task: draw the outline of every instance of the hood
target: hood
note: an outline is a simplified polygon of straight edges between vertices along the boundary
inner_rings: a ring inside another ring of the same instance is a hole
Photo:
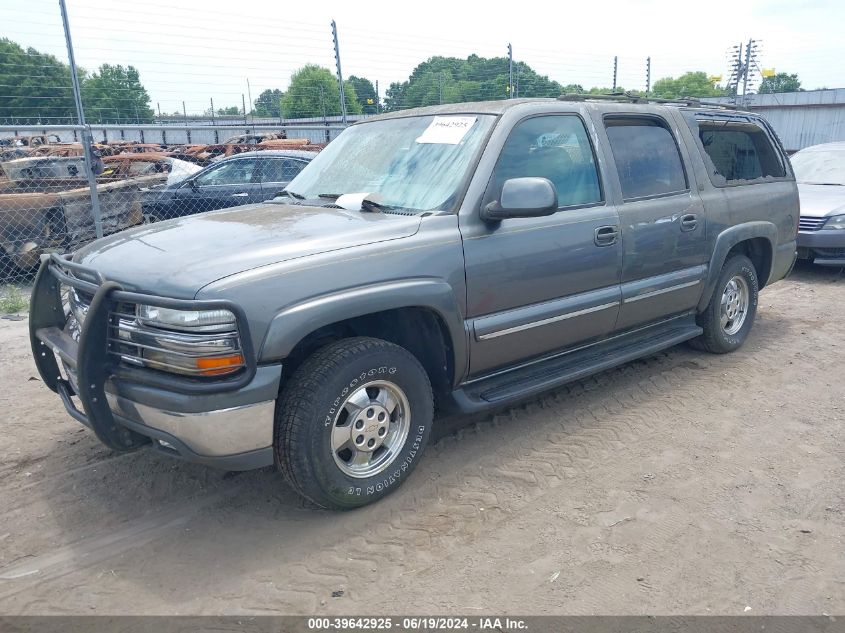
[[[374,213],[328,208],[265,203],[257,205],[244,206],[176,219],[135,228],[95,241],[77,252],[73,260],[98,270],[108,279],[118,280],[130,289],[155,293],[176,298],[193,298],[202,287],[221,278],[258,267],[326,252],[411,236],[417,232],[421,217]]]
[[[845,214],[845,186],[839,185],[815,185],[798,183],[800,202],[800,212],[802,216],[822,217]]]

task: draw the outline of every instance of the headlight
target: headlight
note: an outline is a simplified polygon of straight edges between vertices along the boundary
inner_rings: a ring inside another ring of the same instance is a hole
[[[136,320],[124,314],[116,323],[116,342],[118,349],[113,350],[128,364],[189,376],[218,376],[233,373],[245,367],[245,360],[235,317],[231,311],[223,309],[193,311],[172,309],[146,305],[136,305]]]
[[[234,314],[228,310],[222,309],[196,311],[178,310],[146,305],[138,305],[137,310],[138,318],[141,323],[155,327],[198,332],[207,332],[230,331],[235,329],[236,322]]]
[[[821,230],[828,230],[845,229],[845,215],[837,215],[829,218],[821,228]]]

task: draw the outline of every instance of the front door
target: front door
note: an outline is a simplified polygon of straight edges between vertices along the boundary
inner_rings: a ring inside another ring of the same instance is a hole
[[[476,216],[462,226],[466,267],[467,310],[471,331],[470,375],[477,376],[511,365],[570,348],[612,332],[619,311],[621,254],[618,212],[605,202],[593,147],[582,119],[574,114],[527,117],[513,128],[502,150],[484,198],[483,205],[498,199],[504,180],[520,177],[545,177],[556,187],[559,210],[549,217],[509,219],[485,224]]]
[[[694,309],[699,300],[706,271],[705,210],[696,188],[690,185],[693,176],[685,170],[680,148],[669,124],[659,116],[615,115],[604,117],[603,124],[617,173],[622,203],[619,208],[624,249],[621,284],[622,304],[616,329],[621,331]]]

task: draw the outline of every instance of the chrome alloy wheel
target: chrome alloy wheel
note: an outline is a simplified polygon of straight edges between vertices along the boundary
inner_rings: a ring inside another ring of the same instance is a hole
[[[723,290],[720,306],[720,324],[725,334],[733,336],[741,329],[747,316],[750,298],[750,293],[748,284],[744,278],[738,275],[731,278]]]
[[[377,474],[388,468],[402,450],[410,428],[410,406],[404,391],[394,383],[386,381],[373,381],[359,387],[346,397],[335,418],[331,436],[331,448],[335,462],[344,474],[357,478],[366,478]]]

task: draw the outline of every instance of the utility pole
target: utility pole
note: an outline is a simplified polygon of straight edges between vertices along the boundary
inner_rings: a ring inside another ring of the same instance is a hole
[[[339,49],[339,45],[336,22],[333,19],[331,23],[333,37],[336,66],[339,89],[340,97],[341,115],[343,124],[346,125],[348,121],[343,78],[341,67],[341,59]]]
[[[508,43],[509,74],[508,99],[513,98],[514,89],[513,66],[513,52],[511,43]]]
[[[84,111],[81,98],[81,93],[74,53],[68,17],[65,0],[59,0],[69,61],[72,83],[72,87],[77,115],[78,124],[82,126],[81,139],[84,151],[84,159],[86,170],[86,174],[90,192],[92,208],[92,214],[95,226],[95,233],[98,239],[103,237],[102,219],[97,190],[97,186],[94,172],[92,148],[93,141],[90,129],[85,122]]]
[[[617,79],[618,61],[618,57],[614,55],[613,72],[612,92],[616,92],[617,86]]]
[[[213,98],[210,98],[210,108],[212,123],[212,125],[216,125],[215,120],[215,111],[214,107]]]
[[[651,83],[651,60],[650,56],[648,56],[646,62],[646,97],[650,93]]]
[[[753,82],[753,79],[750,77],[751,69],[757,65],[757,41],[751,39],[747,42],[743,77],[743,92],[742,105],[746,106],[749,83]]]
[[[244,116],[244,123],[246,126],[247,122],[247,114],[245,102],[245,97],[243,93],[242,94],[242,104]]]
[[[376,80],[375,84],[376,104],[375,102],[376,108],[377,115],[380,111],[380,99],[379,86],[379,82],[380,81]]]
[[[439,74],[439,104],[443,104],[443,73],[442,70]]]
[[[743,76],[743,44],[732,47],[731,66],[731,73],[727,84],[729,89],[733,90],[734,106],[738,103],[737,99],[739,94],[739,86]]]
[[[159,120],[159,124],[163,123],[162,122],[162,116],[159,102],[157,102],[157,108]]]

